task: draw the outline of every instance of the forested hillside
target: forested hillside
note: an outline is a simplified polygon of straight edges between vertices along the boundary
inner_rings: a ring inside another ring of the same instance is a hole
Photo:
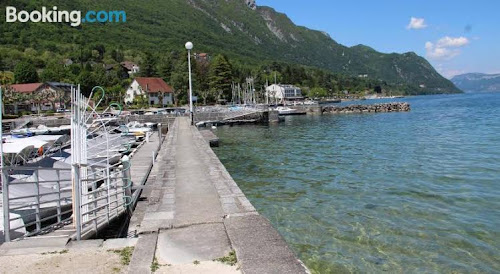
[[[124,10],[127,14],[127,23],[85,23],[78,27],[72,27],[68,24],[32,23],[1,23],[0,60],[1,71],[14,71],[16,66],[22,61],[32,64],[42,80],[78,82],[86,86],[96,83],[103,83],[111,87],[125,86],[126,82],[119,81],[103,73],[104,67],[126,60],[140,64],[146,76],[155,75],[165,78],[170,84],[175,84],[175,79],[181,79],[185,52],[183,45],[188,40],[195,44],[194,53],[206,52],[213,58],[222,53],[231,66],[233,80],[239,82],[249,75],[255,77],[258,84],[262,85],[268,80],[274,81],[274,74],[279,82],[295,84],[312,88],[316,87],[329,94],[344,90],[356,93],[366,92],[378,87],[391,92],[405,94],[423,94],[460,92],[451,82],[439,75],[427,61],[413,53],[397,54],[384,54],[362,45],[348,48],[337,43],[326,34],[295,25],[286,15],[279,13],[268,7],[250,6],[243,0],[160,0],[146,1],[118,0],[101,1],[87,0],[63,1],[25,0],[1,1],[24,10],[36,10],[43,6],[56,6],[61,10]],[[210,62],[196,77],[198,90],[210,89]],[[68,67],[60,68],[65,59],[70,59],[75,63]],[[3,73],[2,81],[15,81],[9,73]],[[5,13],[0,13],[0,21],[5,22]],[[180,89],[184,85],[176,84]]]

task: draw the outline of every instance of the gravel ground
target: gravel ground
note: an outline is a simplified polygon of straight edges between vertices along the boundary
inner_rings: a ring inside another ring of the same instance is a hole
[[[34,254],[10,256],[0,256],[0,273],[51,273],[51,274],[58,273],[126,273],[127,266],[121,263],[119,254],[101,249],[98,250],[73,250],[58,252],[52,255],[50,252],[39,254]]]

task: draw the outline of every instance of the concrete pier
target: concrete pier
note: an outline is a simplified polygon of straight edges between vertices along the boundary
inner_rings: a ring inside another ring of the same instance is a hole
[[[150,273],[152,264],[155,259],[160,265],[176,265],[197,262],[208,262],[228,255],[231,250],[235,251],[241,271],[245,273],[306,273],[307,271],[276,230],[272,227],[267,219],[259,214],[245,196],[226,170],[203,137],[195,127],[190,126],[186,117],[176,119],[170,128],[155,165],[147,182],[129,227],[129,234],[137,234],[139,238],[133,254],[129,268],[129,273]]]

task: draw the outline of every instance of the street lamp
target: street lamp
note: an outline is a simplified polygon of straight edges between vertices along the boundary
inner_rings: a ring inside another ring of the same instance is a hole
[[[189,99],[190,113],[191,125],[194,125],[193,109],[192,94],[192,84],[191,71],[190,52],[193,47],[193,43],[191,42],[187,42],[185,45],[186,50],[187,48],[188,54],[188,61],[189,79]]]

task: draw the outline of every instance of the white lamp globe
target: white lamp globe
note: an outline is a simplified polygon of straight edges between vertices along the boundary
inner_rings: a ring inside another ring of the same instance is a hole
[[[193,43],[192,42],[188,42],[185,44],[185,48],[188,50],[191,50],[193,47]]]

